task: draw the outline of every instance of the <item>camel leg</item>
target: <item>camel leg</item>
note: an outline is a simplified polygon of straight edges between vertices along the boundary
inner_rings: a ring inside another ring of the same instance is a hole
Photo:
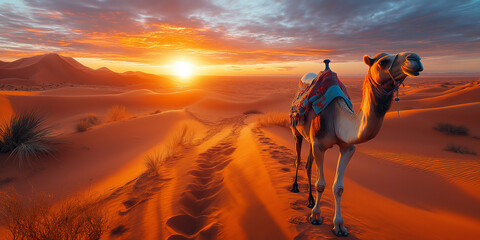
[[[344,146],[340,146],[340,155],[337,167],[335,179],[333,186],[333,192],[335,200],[335,213],[333,221],[334,228],[332,230],[333,233],[338,236],[348,236],[348,232],[344,225],[344,221],[341,215],[341,197],[344,189],[343,180],[345,170],[350,160],[354,153],[355,149],[355,145],[346,145]]]
[[[318,144],[313,144],[316,145],[312,147],[313,154],[315,161],[317,165],[317,172],[316,189],[317,195],[314,208],[312,209],[311,218],[311,223],[315,225],[319,225],[322,224],[322,219],[320,215],[321,211],[320,206],[320,201],[326,185],[323,168],[324,156],[325,151],[323,147],[322,146]]]
[[[308,180],[309,193],[308,202],[308,208],[313,208],[315,204],[315,201],[312,194],[312,193],[311,174],[313,162],[312,149],[312,147],[310,147],[309,155],[307,159],[306,167]]]
[[[294,135],[296,143],[296,157],[295,161],[296,167],[296,173],[294,182],[292,187],[291,192],[298,193],[299,191],[297,181],[299,166],[300,164],[301,150],[303,138],[301,135]]]

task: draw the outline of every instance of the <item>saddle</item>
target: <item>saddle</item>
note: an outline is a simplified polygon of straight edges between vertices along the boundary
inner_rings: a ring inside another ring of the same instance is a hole
[[[345,87],[341,81],[338,78],[337,74],[328,69],[319,73],[320,75],[313,73],[308,73],[304,75],[299,84],[297,93],[292,102],[290,113],[291,126],[302,125],[305,123],[306,116],[309,110],[313,108],[316,114],[320,114],[335,98],[342,98],[346,103],[348,107],[352,110],[352,104]]]

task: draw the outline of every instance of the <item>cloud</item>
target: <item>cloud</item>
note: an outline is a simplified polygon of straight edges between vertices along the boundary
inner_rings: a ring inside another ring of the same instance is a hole
[[[207,64],[244,64],[314,60],[333,57],[338,61],[358,60],[365,54],[373,55],[379,52],[415,51],[421,55],[435,57],[480,54],[480,18],[477,12],[480,7],[480,1],[417,1],[413,0],[399,1],[306,1],[272,0],[244,1],[218,0],[214,1],[200,0],[193,1],[183,0],[171,1],[161,0],[76,0],[25,0],[23,4],[0,4],[0,51],[7,54],[22,54],[26,52],[56,51],[78,56],[147,63],[166,63],[171,56],[195,57]]]
[[[282,67],[278,67],[276,68],[280,71],[290,71],[296,68],[295,66],[280,66]]]

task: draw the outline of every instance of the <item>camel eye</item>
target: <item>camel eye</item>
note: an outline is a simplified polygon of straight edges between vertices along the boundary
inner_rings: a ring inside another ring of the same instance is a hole
[[[389,59],[384,59],[380,61],[379,64],[380,66],[384,68],[385,67],[388,65],[389,61]]]

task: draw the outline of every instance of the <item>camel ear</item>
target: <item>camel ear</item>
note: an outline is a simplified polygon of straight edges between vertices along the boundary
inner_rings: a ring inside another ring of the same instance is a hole
[[[370,66],[371,67],[373,65],[374,61],[374,59],[369,58],[368,55],[364,55],[363,59],[366,65]]]

